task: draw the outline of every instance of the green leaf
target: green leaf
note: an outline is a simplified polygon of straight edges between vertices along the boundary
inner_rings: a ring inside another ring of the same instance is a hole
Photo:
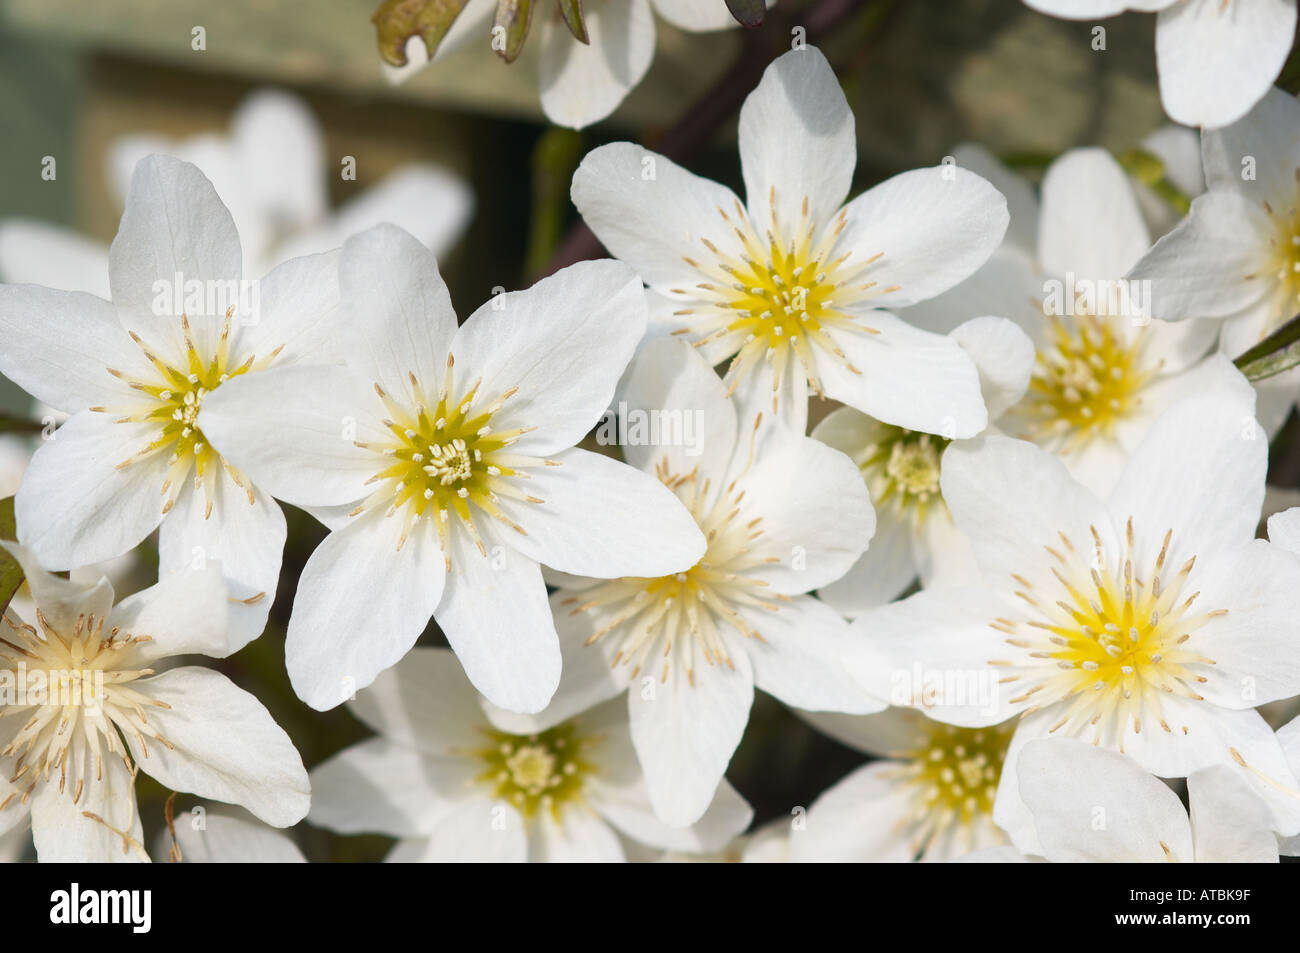
[[[580,43],[589,44],[589,37],[583,19],[582,0],[557,0],[563,19],[571,33]]]
[[[747,28],[755,28],[763,23],[766,15],[766,6],[763,0],[726,0],[726,4],[735,19],[743,26]]]
[[[370,19],[377,29],[377,38],[380,54],[384,61],[394,66],[405,66],[409,62],[404,48],[411,37],[420,36],[431,59],[453,23],[469,0],[385,0]]]
[[[24,578],[21,566],[7,550],[0,548],[0,612],[4,611],[22,583]],[[16,541],[16,528],[13,496],[0,500],[0,539]]]
[[[1260,342],[1234,360],[1234,364],[1251,382],[1274,376],[1300,364],[1300,315],[1297,315]]]
[[[493,28],[493,47],[507,63],[512,63],[519,56],[527,37],[531,20],[532,0],[499,0]],[[500,46],[500,38],[504,34],[504,46]]]

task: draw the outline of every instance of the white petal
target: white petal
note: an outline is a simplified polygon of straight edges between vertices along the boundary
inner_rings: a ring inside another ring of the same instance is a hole
[[[19,562],[34,606],[40,608],[42,613],[56,629],[74,628],[80,615],[92,615],[105,620],[111,613],[115,592],[107,577],[102,577],[91,583],[83,583],[54,575],[47,571],[30,549],[12,541],[0,540],[0,546]]]
[[[240,811],[228,809],[207,811],[203,818],[203,826],[196,829],[196,821],[183,819],[175,826],[176,841],[180,849],[183,863],[305,863],[306,859],[297,844],[285,834],[267,826]]]
[[[1187,780],[1193,844],[1197,863],[1278,863],[1278,842],[1271,829],[1271,819],[1267,808],[1238,773],[1222,765],[1193,773]]]
[[[410,395],[408,375],[413,373],[432,401],[443,381],[448,352],[457,329],[456,315],[433,254],[410,234],[390,224],[380,224],[346,241],[339,260],[339,283],[343,312],[351,319],[339,325],[350,366],[394,395]]]
[[[141,769],[170,789],[241,805],[272,826],[288,827],[306,816],[310,799],[308,777],[293,743],[256,698],[234,685],[225,676],[204,668],[183,666],[141,682],[141,690],[150,698],[171,707],[149,712],[150,722],[170,743],[170,747],[155,740],[142,747],[135,735],[127,735],[127,742]]]
[[[696,0],[652,0],[655,11],[658,15],[680,29],[692,32],[708,32],[725,29],[733,29],[739,26],[738,22],[724,4],[700,3]],[[770,9],[776,0],[767,0],[766,6]]]
[[[977,143],[962,143],[953,150],[953,157],[959,165],[984,178],[1006,197],[1010,219],[1005,244],[1030,255],[1035,255],[1038,247],[1039,201],[1032,184],[1021,174],[1010,169],[984,146]]]
[[[820,227],[829,223],[848,195],[857,154],[853,115],[838,80],[823,54],[813,46],[787,52],[768,65],[758,86],[746,98],[739,117],[739,148],[749,211],[754,222],[766,227],[774,214],[786,239],[807,230],[809,224]],[[800,212],[805,202],[809,211],[806,220]]]
[[[1053,862],[1190,862],[1193,858],[1191,828],[1179,798],[1169,787],[1121,754],[1070,739],[1055,739],[1030,741],[1019,754],[1014,781],[1018,779],[1020,794],[1032,813],[1044,855]]]
[[[0,285],[0,330],[6,345],[0,352],[0,371],[38,400],[68,414],[101,404],[121,404],[128,392],[108,370],[110,366],[125,373],[138,368],[142,357],[123,329],[111,304],[97,297],[79,292],[57,291],[33,285]]]
[[[1259,302],[1269,290],[1264,271],[1270,255],[1263,212],[1239,193],[1213,190],[1193,200],[1188,216],[1138,261],[1128,275],[1131,280],[1149,282],[1152,317],[1163,320],[1231,316]],[[1260,280],[1246,280],[1246,276],[1260,274]]]
[[[815,363],[826,395],[894,426],[963,439],[983,432],[989,420],[981,394],[978,371],[969,354],[952,338],[916,329],[885,311],[871,311],[862,316],[859,323],[879,333],[850,332],[836,327],[827,331],[858,372],[851,371],[839,358],[814,346]]]
[[[342,834],[375,833],[398,837],[428,836],[465,796],[464,786],[473,774],[455,762],[441,763],[413,749],[395,744],[384,738],[372,738],[341,751],[311,771],[312,802],[308,822]]]
[[[1245,117],[1225,128],[1203,131],[1202,141],[1203,161],[1210,193],[1222,190],[1239,192],[1257,206],[1264,200],[1272,202],[1275,208],[1289,207],[1295,196],[1294,168],[1300,155],[1300,100],[1281,89],[1270,89]],[[1257,160],[1249,166],[1255,177],[1243,176],[1247,156]]]
[[[818,596],[842,614],[851,619],[898,598],[917,577],[917,559],[911,521],[900,518],[891,505],[877,511],[877,528],[866,551],[841,578],[818,589]]]
[[[981,390],[989,420],[995,420],[1022,398],[1028,387],[1035,360],[1034,344],[1020,327],[1008,319],[996,317],[980,317],[969,320],[952,331],[950,336],[963,347],[975,363],[980,379]]]
[[[720,208],[732,216],[741,205],[733,192],[721,185],[691,173],[669,160],[632,143],[620,142],[598,147],[586,155],[574,175],[570,196],[588,226],[614,256],[630,265],[648,285],[665,294],[677,287],[687,288],[700,280],[697,271],[683,261],[683,256],[703,255],[707,250],[700,239],[709,239],[725,254],[735,255],[743,251],[739,241],[718,214]]]
[[[1241,118],[1271,88],[1287,57],[1296,28],[1296,5],[1294,0],[1257,0],[1249,4],[1224,5],[1222,0],[1184,0],[1161,11],[1157,19],[1156,48],[1162,102],[1171,119],[1187,125],[1213,128],[1225,126]]]
[[[1081,546],[1091,538],[1091,527],[1095,527],[1105,542],[1113,542],[1110,518],[1096,497],[1072,479],[1060,461],[1032,444],[996,435],[950,445],[943,458],[941,480],[942,494],[957,527],[970,538],[982,571],[999,588],[1009,585],[1007,574],[1040,564],[1044,545],[1058,545],[1061,532]]]
[[[654,54],[655,42],[655,25],[648,0],[626,0],[622,2],[587,6],[582,16],[590,43],[582,44],[574,38],[559,17],[547,16],[541,25],[541,55],[539,75],[542,108],[548,119],[557,125],[580,129],[609,116],[646,73]]]
[[[1128,178],[1110,152],[1097,148],[1074,149],[1052,163],[1044,177],[1039,237],[1039,259],[1045,270],[1051,274],[1095,281],[1116,279],[1124,275],[1150,247],[1150,238]]]
[[[229,641],[227,589],[223,577],[223,565],[214,561],[178,570],[166,575],[157,583],[122,600],[112,611],[109,625],[120,628],[124,634],[148,637],[149,641],[138,644],[133,651],[134,656],[147,661],[188,654],[199,654],[221,658],[235,651]]]
[[[159,281],[171,296],[193,281],[203,282],[205,289],[242,277],[242,251],[233,220],[210,182],[197,167],[169,156],[153,155],[141,160],[135,170],[117,235],[110,248],[110,281],[113,301],[120,315],[152,345],[180,355],[184,347],[179,314],[155,312]],[[213,345],[223,315],[187,315],[197,337],[202,345]]]
[[[509,530],[512,545],[528,557],[566,573],[614,578],[623,576],[656,577],[690,569],[705,553],[705,540],[691,514],[676,496],[655,478],[600,454],[574,448],[554,456],[559,467],[538,469],[523,488],[543,502],[502,501],[501,509],[520,524],[526,536]]]
[[[773,430],[757,451],[757,461],[736,480],[736,490],[744,493],[735,522],[741,526],[757,518],[760,534],[749,547],[752,557],[768,562],[750,573],[770,586],[774,593],[793,594],[808,592],[841,577],[865,550],[875,530],[875,514],[861,473],[849,457],[819,441],[780,429]]]
[[[352,318],[340,314],[340,294],[338,278],[339,251],[330,251],[323,254],[312,254],[286,261],[259,281],[255,313],[239,315],[237,345],[239,352],[264,359],[277,352],[276,366],[304,360],[320,363],[338,363],[348,356],[348,348],[340,343],[340,322]]]
[[[1194,582],[1207,610],[1227,609],[1226,614],[1210,620],[1193,635],[1195,651],[1215,661],[1204,675],[1208,680],[1198,692],[1217,704],[1231,709],[1249,708],[1300,694],[1300,558],[1260,539],[1221,549],[1212,569],[1199,575]]]
[[[732,652],[733,669],[724,664],[703,664],[695,666],[692,685],[680,669],[672,669],[666,682],[650,674],[628,694],[632,738],[645,774],[646,783],[656,815],[672,827],[686,827],[698,821],[706,812],[746,726],[753,697],[753,676],[746,653]]]
[[[393,437],[379,426],[385,411],[373,389],[355,372],[344,367],[296,365],[241,375],[206,395],[197,423],[221,455],[267,493],[296,505],[331,506],[356,502],[371,492],[365,483],[386,465],[375,451],[356,447],[356,441],[388,445]]]
[[[181,494],[173,511],[160,527],[158,547],[160,574],[188,573],[212,560],[220,563],[229,592],[228,635],[224,651],[204,653],[220,657],[238,650],[262,633],[277,589],[287,528],[279,506],[264,493],[255,493],[251,504],[246,491],[234,484],[224,469],[215,477],[211,514],[205,516],[208,498],[190,484]]]
[[[373,682],[378,674],[396,663],[412,647],[438,605],[446,575],[444,557],[428,523],[416,523],[407,534],[401,516],[388,517],[377,508],[356,518],[352,524],[329,535],[309,557],[299,580],[286,638],[286,665],[296,694],[317,710],[330,710]]]
[[[599,759],[599,770],[587,783],[585,795],[599,814],[623,833],[642,844],[686,852],[705,852],[722,849],[749,826],[754,811],[724,778],[708,810],[696,823],[686,828],[668,826],[655,815],[628,730],[626,704],[616,700],[584,719],[584,723],[598,720],[602,741],[594,756]],[[604,716],[605,711],[618,714],[611,719]]]
[[[279,89],[260,89],[252,92],[241,103],[231,120],[231,146],[246,189],[260,216],[282,229],[295,231],[317,220],[325,211],[328,189],[325,177],[327,161],[323,132],[308,105],[295,95]]]
[[[515,863],[530,860],[526,823],[523,817],[511,806],[479,796],[466,798],[439,823],[420,856],[406,859],[437,863]]]
[[[881,253],[884,257],[868,274],[883,289],[898,286],[900,290],[883,294],[874,301],[878,307],[899,308],[933,297],[970,276],[988,259],[1003,239],[1009,220],[1005,198],[983,178],[965,169],[943,165],[901,173],[875,186],[849,203],[844,210],[848,224],[835,247],[839,252],[852,250],[860,261]]]
[[[1300,555],[1300,507],[1292,507],[1282,512],[1276,513],[1268,518],[1267,526],[1268,538],[1272,543],[1296,555]]]
[[[474,691],[454,653],[447,649],[418,647],[412,650],[396,665],[379,675],[372,686],[360,692],[348,707],[355,716],[385,738],[407,748],[418,750],[429,758],[441,760],[445,769],[447,759],[463,759],[465,751],[481,745],[485,723],[480,696]]]
[[[137,460],[120,469],[115,466],[131,457],[137,445],[150,437],[140,424],[116,423],[110,415],[84,410],[68,419],[39,449],[26,470],[15,503],[18,536],[47,568],[58,570],[105,561],[132,549],[163,520],[163,500],[158,491],[163,479],[157,458]]]
[[[529,862],[534,863],[616,863],[624,861],[624,855],[618,836],[601,817],[586,804],[576,803],[563,808],[558,823],[548,812],[542,811],[529,824]]]
[[[845,665],[871,695],[897,706],[914,706],[932,718],[952,724],[980,727],[999,723],[1017,711],[997,684],[1002,672],[987,662],[1000,658],[1005,648],[1002,636],[988,625],[1001,611],[986,589],[928,589],[901,601],[865,613],[852,622],[852,633],[857,642]]]
[[[899,833],[908,820],[913,809],[913,793],[899,779],[899,766],[894,762],[881,761],[859,768],[823,792],[809,809],[805,829],[793,832],[790,840],[795,862],[905,862],[913,860],[918,848]]]
[[[722,475],[731,459],[737,436],[737,415],[733,402],[726,398],[726,385],[691,344],[679,339],[648,340],[638,349],[617,389],[615,411],[621,418],[622,449],[627,463],[650,474],[661,460],[672,473],[686,473],[698,466],[702,476]]]
[[[57,778],[40,785],[31,802],[32,833],[38,859],[42,863],[134,863],[150,861],[143,845],[143,835],[132,777],[121,757],[105,757],[103,779],[87,781],[81,800],[74,802],[71,790],[60,793]],[[85,815],[95,814],[97,819]]]
[[[515,453],[545,455],[575,445],[608,408],[616,386],[645,331],[646,305],[642,286],[625,264],[608,260],[578,263],[542,280],[527,290],[499,295],[478,309],[458,331],[452,344],[458,384],[466,388],[482,377],[485,397],[492,398],[512,387],[518,390],[493,417],[490,425],[498,431],[520,427],[537,428],[511,445]]]
[[[1133,454],[1109,499],[1108,508],[1121,522],[1131,515],[1143,538],[1134,558],[1135,565],[1153,565],[1166,530],[1172,529],[1177,543],[1171,553],[1175,566],[1196,553],[1202,559],[1249,541],[1260,518],[1267,465],[1267,442],[1253,417],[1251,404],[1216,396],[1212,398],[1187,398],[1169,409],[1156,422]],[[1235,488],[1231,493],[1222,492],[1225,485]]]
[[[451,570],[435,617],[474,686],[494,704],[507,710],[529,713],[542,710],[555,692],[560,676],[560,650],[538,564],[509,545],[502,545],[489,527],[480,527],[488,554],[480,554],[465,532],[459,529],[449,534]]]
[[[878,711],[886,707],[883,700],[872,696],[848,673],[844,659],[855,640],[846,621],[828,606],[811,596],[796,596],[780,603],[776,612],[752,608],[743,612],[748,622],[759,634],[761,641],[747,640],[746,645],[754,672],[755,685],[789,705],[811,711],[840,711],[861,714]]]

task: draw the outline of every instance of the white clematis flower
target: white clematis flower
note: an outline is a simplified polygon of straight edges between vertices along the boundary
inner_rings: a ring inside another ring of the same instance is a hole
[[[1199,320],[1180,322],[1153,321],[1148,312],[1160,289],[1125,276],[1152,244],[1130,180],[1105,150],[1086,148],[1069,151],[1050,166],[1042,183],[1040,204],[1023,186],[1015,191],[1015,244],[1008,242],[971,279],[941,297],[908,310],[904,316],[921,326],[946,333],[973,313],[997,314],[1015,321],[1032,339],[1038,354],[1028,392],[992,422],[1001,431],[1032,441],[1060,456],[1072,475],[1098,494],[1106,494],[1155,419],[1182,396],[1218,393],[1226,400],[1249,398],[1249,383],[1226,359],[1213,353],[1217,322]]]
[[[285,263],[253,285],[243,285],[240,240],[230,216],[206,178],[192,164],[157,155],[141,161],[110,257],[113,301],[30,285],[0,285],[0,330],[7,342],[0,355],[0,371],[41,401],[72,415],[33,456],[15,499],[18,536],[47,567],[63,569],[101,562],[128,551],[158,527],[161,576],[209,559],[221,560],[234,604],[229,632],[232,652],[261,633],[276,590],[285,535],[284,515],[270,498],[213,449],[196,421],[204,400],[231,379],[279,365],[330,355],[328,329],[338,303],[335,255],[310,256]]]
[[[305,817],[310,800],[307,774],[290,739],[256,699],[210,668],[186,666],[155,674],[160,663],[175,656],[201,654],[223,658],[228,652],[226,595],[220,568],[212,562],[204,569],[176,574],[113,606],[114,592],[106,578],[88,587],[45,573],[29,550],[12,543],[2,544],[22,565],[36,605],[30,619],[6,609],[0,655],[0,833],[20,826],[29,817],[39,859],[45,862],[146,860],[134,790],[135,772],[142,770],[169,788],[246,807],[266,823],[285,828]]]
[[[545,706],[559,681],[560,657],[539,563],[570,573],[656,575],[689,568],[703,552],[704,540],[681,504],[655,480],[604,456],[573,448],[605,411],[617,381],[644,330],[644,293],[629,268],[613,261],[583,262],[521,292],[499,295],[459,327],[433,255],[402,230],[385,224],[347,241],[338,266],[344,312],[352,319],[338,333],[349,367],[292,367],[231,382],[207,398],[198,423],[221,450],[278,498],[300,506],[337,509],[326,518],[334,531],[311,555],[300,578],[287,636],[287,667],[296,692],[309,704],[324,711],[343,702],[406,654],[434,615],[477,688],[503,708],[534,712]]]
[[[407,164],[333,209],[329,209],[328,161],[322,128],[304,100],[281,89],[260,89],[249,94],[234,112],[226,134],[205,133],[178,141],[155,135],[126,135],[111,144],[106,175],[120,202],[126,201],[137,162],[151,154],[168,154],[194,164],[208,177],[233,218],[241,240],[245,275],[263,275],[289,259],[336,249],[351,235],[385,221],[409,230],[439,257],[462,235],[470,217],[475,199],[467,181],[428,163]],[[108,248],[67,228],[29,219],[0,219],[0,281],[26,283],[110,297]]]
[[[1070,739],[1055,738],[1029,742],[1021,753],[1018,764],[1019,793],[1033,817],[1043,857],[1055,863],[1137,863],[1277,863],[1279,854],[1266,806],[1239,774],[1222,765],[1193,772],[1187,779],[1190,814],[1168,786],[1125,755]]]
[[[1188,217],[1134,265],[1130,278],[1151,282],[1153,315],[1172,322],[1204,317],[1222,320],[1220,349],[1230,358],[1238,357],[1300,312],[1300,101],[1279,89],[1273,89],[1241,120],[1224,129],[1202,133],[1202,151],[1208,191],[1193,201]],[[1294,404],[1300,385],[1300,372],[1293,370],[1258,382],[1261,421],[1270,432],[1280,426]]]
[[[1239,119],[1264,96],[1283,67],[1292,44],[1297,21],[1296,0],[1024,0],[1029,7],[1062,18],[1088,20],[1113,16],[1128,10],[1158,13],[1156,29],[1156,56],[1162,102],[1169,116],[1183,125],[1219,128]]]
[[[838,81],[821,52],[811,48],[786,53],[770,65],[740,111],[740,152],[748,205],[723,186],[695,176],[666,159],[631,143],[613,143],[590,152],[573,177],[572,198],[587,223],[613,255],[631,264],[652,290],[652,334],[682,334],[714,365],[730,358],[729,388],[773,406],[796,432],[805,430],[809,388],[899,427],[957,437],[972,437],[988,424],[975,367],[956,341],[916,329],[882,309],[910,305],[946,290],[974,272],[997,247],[1007,226],[1006,201],[989,183],[965,169],[947,166],[903,172],[846,204],[856,159],[854,120]]]
[[[970,539],[983,577],[975,587],[931,589],[862,616],[853,624],[872,650],[848,662],[868,690],[923,709],[935,719],[966,726],[995,725],[1014,713],[1022,715],[1003,770],[1014,773],[1019,751],[1034,737],[1071,736],[1132,755],[1146,769],[1162,777],[1181,777],[1218,763],[1239,771],[1268,803],[1274,828],[1286,836],[1300,831],[1300,798],[1279,744],[1255,706],[1300,692],[1300,559],[1280,546],[1253,539],[1262,501],[1268,446],[1246,402],[1188,398],[1166,412],[1133,455],[1105,503],[1071,478],[1059,461],[1029,443],[993,436],[948,449],[941,488],[955,523]],[[993,817],[1022,851],[1038,853],[1031,816],[1012,785],[1000,786]]]
[[[853,716],[823,713],[804,716],[809,722],[836,739],[878,760],[859,768],[822,793],[808,810],[805,828],[791,835],[792,857],[796,862],[895,862],[952,860],[976,850],[994,849],[1007,843],[1007,837],[993,824],[992,813],[1006,752],[1015,723],[969,728],[934,722],[909,709],[891,708],[876,714]]]
[[[648,341],[620,386],[619,404],[628,418],[699,419],[705,429],[696,447],[661,436],[657,444],[637,438],[629,423],[626,458],[672,490],[691,513],[709,543],[698,563],[673,574],[638,574],[615,580],[565,579],[551,599],[564,658],[565,677],[551,705],[532,722],[538,731],[594,704],[626,692],[633,740],[657,815],[676,827],[695,823],[708,806],[747,724],[755,686],[803,710],[879,711],[885,704],[862,691],[842,668],[849,630],[843,618],[808,592],[840,576],[864,550],[875,524],[864,484],[851,460],[817,441],[776,427],[763,429],[725,396],[725,384],[684,341]]]
[[[678,28],[690,32],[711,32],[739,27],[723,0],[585,0],[581,11],[589,43],[577,41],[563,21],[557,4],[546,2],[538,12],[540,53],[538,77],[542,110],[551,123],[579,130],[608,117],[643,79],[653,60],[656,41],[655,13]],[[474,41],[487,45],[498,0],[469,0],[438,48],[434,62]],[[400,68],[384,64],[384,74],[394,83],[404,82],[430,62],[424,43],[416,36],[405,47],[408,63]],[[770,8],[776,0],[766,0]]]
[[[943,436],[917,432],[885,424],[847,406],[831,412],[815,427],[811,436],[846,454],[857,464],[870,491],[877,518],[877,529],[865,553],[843,577],[819,589],[819,596],[850,619],[897,597],[919,576],[923,585],[969,577],[975,570],[968,540],[955,528],[944,504],[940,487],[942,456],[952,442]],[[984,317],[968,321],[949,334],[969,352],[979,371],[983,395],[991,419],[995,420],[1024,396],[1035,362],[1034,344],[1018,326],[1005,318]]]
[[[349,704],[350,709],[379,735],[342,751],[312,772],[314,799],[309,821],[341,833],[385,833],[400,838],[389,861],[619,862],[625,857],[619,834],[641,844],[692,852],[719,850],[748,825],[753,813],[740,795],[724,782],[706,815],[690,829],[673,829],[654,817],[629,736],[626,712],[622,705],[605,704],[538,732],[499,711],[489,721],[490,707],[471,687],[450,651],[418,647]]]

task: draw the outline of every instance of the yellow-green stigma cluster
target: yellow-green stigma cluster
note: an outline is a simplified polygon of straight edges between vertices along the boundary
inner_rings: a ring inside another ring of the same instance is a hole
[[[1048,341],[1038,352],[1028,392],[1013,413],[1023,421],[1024,437],[1038,441],[1054,437],[1063,440],[1066,448],[1083,442],[1094,436],[1111,434],[1116,423],[1135,412],[1141,404],[1141,393],[1155,375],[1155,370],[1143,366],[1140,334],[1126,341],[1112,320],[1085,314],[1066,319],[1058,316],[1049,316]]]
[[[935,504],[942,504],[940,480],[942,454],[951,441],[941,436],[916,432],[888,425],[880,425],[877,439],[856,456],[876,507],[892,506],[902,515],[910,515],[919,526]]]
[[[383,455],[379,470],[368,482],[379,487],[351,513],[355,515],[373,507],[383,507],[388,516],[401,513],[404,521],[403,542],[413,523],[426,517],[434,521],[444,554],[448,554],[447,535],[453,517],[466,528],[483,554],[486,550],[475,522],[475,512],[501,522],[522,535],[525,531],[505,514],[500,505],[503,498],[537,504],[543,501],[516,488],[515,481],[527,478],[526,467],[559,465],[553,461],[510,453],[507,448],[532,428],[493,429],[493,417],[518,390],[513,387],[485,400],[480,379],[458,396],[453,381],[454,358],[449,357],[444,381],[435,396],[428,393],[414,374],[409,375],[409,403],[374,385],[389,415],[383,422],[391,439],[356,445]]]
[[[798,222],[783,225],[776,214],[776,194],[773,188],[768,195],[769,216],[766,224],[756,225],[738,201],[732,211],[719,207],[719,233],[739,242],[735,253],[724,252],[714,241],[702,236],[699,257],[683,256],[684,261],[704,279],[690,288],[673,289],[674,294],[697,302],[673,312],[688,323],[673,333],[691,336],[696,347],[715,344],[734,357],[727,375],[729,386],[734,389],[741,375],[757,371],[759,363],[767,361],[772,376],[774,409],[781,380],[791,362],[797,362],[812,389],[822,393],[815,352],[857,374],[861,373],[827,331],[868,334],[880,333],[854,319],[852,308],[879,295],[899,290],[897,286],[882,288],[867,275],[884,254],[862,258],[837,250],[837,243],[848,222],[843,212],[824,230],[811,220],[807,196],[803,200]]]
[[[252,355],[237,363],[231,356],[231,334],[234,308],[227,311],[219,341],[207,356],[196,342],[186,314],[181,319],[186,348],[181,362],[171,364],[133,331],[129,335],[156,372],[146,380],[111,367],[107,371],[144,397],[140,405],[122,409],[117,422],[150,424],[157,432],[146,446],[115,466],[119,469],[170,450],[167,472],[161,488],[163,514],[172,510],[186,477],[193,471],[195,489],[204,489],[207,501],[205,516],[211,514],[215,492],[212,484],[222,465],[235,483],[243,489],[253,503],[253,488],[239,471],[225,463],[208,442],[196,423],[205,395],[232,378],[266,366],[279,354],[279,348],[260,361]],[[96,412],[119,413],[119,408],[93,407]]]
[[[534,818],[540,811],[547,811],[557,818],[562,807],[581,798],[585,781],[596,769],[586,758],[585,752],[596,739],[581,736],[575,723],[567,722],[540,733],[529,735],[516,735],[492,729],[483,729],[490,742],[473,753],[485,764],[477,780],[492,787],[494,796],[518,809],[526,819]]]

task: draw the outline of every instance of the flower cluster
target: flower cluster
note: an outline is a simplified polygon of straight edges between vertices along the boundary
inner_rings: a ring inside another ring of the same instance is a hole
[[[741,195],[631,141],[591,149],[572,174],[571,203],[611,257],[576,263],[458,317],[436,256],[463,224],[470,198],[425,170],[388,209],[431,194],[445,215],[419,235],[363,209],[327,220],[316,155],[286,193],[263,177],[258,129],[300,115],[273,94],[253,98],[224,151],[187,144],[124,143],[116,165],[132,167],[117,239],[80,277],[0,286],[0,372],[66,419],[30,458],[12,503],[15,538],[0,544],[26,585],[6,604],[0,636],[0,851],[54,860],[304,861],[291,826],[392,836],[395,861],[607,861],[693,858],[797,861],[1276,860],[1300,843],[1300,508],[1265,513],[1269,444],[1300,395],[1295,369],[1252,382],[1235,362],[1300,312],[1300,103],[1272,84],[1291,39],[1295,3],[1155,3],[1162,92],[1171,117],[1201,126],[1199,163],[1177,170],[1193,132],[1165,130],[1149,146],[1188,187],[1190,211],[1173,213],[1132,169],[1099,147],[1067,150],[1033,183],[974,146],[851,195],[859,151],[854,116],[826,56],[801,42],[769,65],[738,114]],[[549,13],[541,28],[542,103],[554,121],[580,126],[608,114],[647,68],[654,41],[650,0],[611,0],[587,10],[584,42]],[[870,760],[784,819],[751,830],[756,813],[725,776],[749,723],[757,688]],[[284,668],[307,717],[345,705],[373,735],[306,770],[292,740],[256,698],[192,656],[225,659],[264,635],[277,595],[285,618]],[[228,805],[150,845],[134,789],[141,770],[169,789]],[[156,540],[157,583],[119,601],[100,565]],[[316,518],[323,538],[285,586],[286,504]],[[689,29],[721,29],[726,10],[655,0],[655,11]],[[1043,11],[1088,18],[1121,12],[1123,2],[1026,2]],[[296,240],[269,226],[276,203],[300,217]],[[1231,46],[1201,70],[1202,43]],[[470,2],[467,22],[496,6]]]

